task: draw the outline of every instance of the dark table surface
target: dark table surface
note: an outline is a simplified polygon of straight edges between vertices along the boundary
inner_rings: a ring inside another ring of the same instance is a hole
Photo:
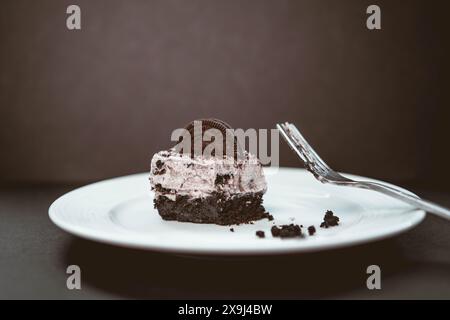
[[[210,258],[188,257],[122,248],[92,242],[69,235],[52,224],[47,215],[48,208],[52,201],[73,188],[67,187],[12,187],[0,189],[0,298],[81,299],[136,298],[290,298],[330,298],[355,299],[390,298],[413,299],[419,298],[450,299],[450,222],[428,215],[424,222],[414,229],[391,239],[344,249],[296,255],[246,258]],[[382,290],[368,290],[366,286],[366,267],[372,264],[380,265]],[[82,290],[68,290],[66,286],[66,267],[73,264],[80,265]],[[420,194],[450,207],[450,194],[427,192],[420,190]]]

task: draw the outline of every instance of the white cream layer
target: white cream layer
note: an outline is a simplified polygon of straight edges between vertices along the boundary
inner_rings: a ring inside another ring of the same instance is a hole
[[[171,194],[164,193],[164,195],[174,200],[175,194],[184,195],[194,198],[205,197],[216,191],[222,192],[231,196],[244,193],[249,193],[266,192],[267,186],[262,166],[256,156],[250,154],[244,159],[240,159],[236,161],[232,158],[207,158],[200,156],[192,158],[188,155],[182,154],[170,150],[168,151],[160,151],[153,156],[151,163],[150,182],[153,187],[158,184],[165,189],[176,190]],[[229,174],[231,178],[227,180],[225,184],[215,184],[216,178],[218,174],[223,175]],[[157,168],[157,161],[160,161],[160,169]],[[157,198],[162,194],[155,192]],[[155,174],[161,170],[162,174]]]

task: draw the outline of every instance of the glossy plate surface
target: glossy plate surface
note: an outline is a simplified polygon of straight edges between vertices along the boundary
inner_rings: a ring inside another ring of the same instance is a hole
[[[71,191],[55,201],[49,209],[50,218],[59,227],[72,234],[88,239],[121,246],[178,253],[197,254],[229,254],[233,255],[252,254],[274,254],[296,252],[315,251],[353,245],[380,239],[408,230],[422,221],[425,216],[423,211],[414,209],[399,201],[375,192],[359,189],[321,184],[309,173],[302,169],[281,168],[277,169],[267,168],[265,171],[269,189],[264,196],[264,206],[276,219],[270,222],[266,219],[249,224],[230,226],[185,223],[162,220],[153,206],[153,192],[151,192],[147,173],[133,175],[102,181]],[[310,225],[316,226],[317,232],[314,236],[307,236],[302,239],[281,239],[272,237],[270,231],[274,222],[278,225],[294,223],[304,226],[303,231]],[[318,228],[327,209],[333,210],[340,219],[340,226],[327,229]],[[254,234],[258,230],[264,230],[267,238],[261,239]],[[354,179],[374,180],[368,178],[346,175]],[[234,232],[230,232],[230,227],[234,227]]]

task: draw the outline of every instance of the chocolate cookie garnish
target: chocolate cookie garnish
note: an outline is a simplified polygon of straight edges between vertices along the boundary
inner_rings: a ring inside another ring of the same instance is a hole
[[[201,153],[203,154],[204,150],[209,144],[214,142],[214,136],[212,137],[212,141],[205,141],[204,136],[205,132],[210,129],[215,129],[219,130],[222,135],[222,148],[223,146],[222,155],[225,156],[228,154],[227,135],[232,135],[231,131],[226,131],[233,128],[224,121],[212,118],[208,119],[203,119],[195,120],[188,124],[185,128],[189,133],[191,137],[191,148],[190,152],[191,156],[197,155],[200,150],[195,150],[196,143],[201,145]],[[234,143],[234,147],[232,151],[232,155],[235,159],[238,153],[237,140],[233,135],[232,140]],[[197,123],[201,126],[201,130],[196,130],[199,132],[195,132],[195,124]],[[211,155],[216,156],[214,149]]]

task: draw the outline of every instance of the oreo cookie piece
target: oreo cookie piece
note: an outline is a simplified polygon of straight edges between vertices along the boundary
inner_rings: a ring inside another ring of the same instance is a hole
[[[227,183],[233,176],[232,174],[217,174],[216,176],[215,183],[216,187],[218,185],[223,185]]]
[[[156,175],[161,175],[165,174],[166,170],[167,169],[163,168],[164,164],[161,160],[157,160],[159,161],[156,161],[155,166],[153,173]]]
[[[222,136],[222,156],[224,157],[232,152],[232,156],[236,159],[239,151],[241,150],[238,146],[236,137],[228,129],[232,129],[230,125],[224,121],[212,118],[207,119],[203,119],[195,120],[186,125],[185,128],[189,133],[191,138],[191,147],[190,154],[192,158],[195,155],[199,156],[203,154],[207,146],[214,142],[215,136],[213,135],[207,139],[205,139],[205,133],[210,129],[214,129],[219,130]],[[216,156],[216,151],[214,148],[211,153],[211,156]],[[233,141],[233,146],[228,146],[228,140]],[[200,126],[201,130],[195,130],[196,126]],[[195,146],[200,144],[201,148],[196,149]]]

